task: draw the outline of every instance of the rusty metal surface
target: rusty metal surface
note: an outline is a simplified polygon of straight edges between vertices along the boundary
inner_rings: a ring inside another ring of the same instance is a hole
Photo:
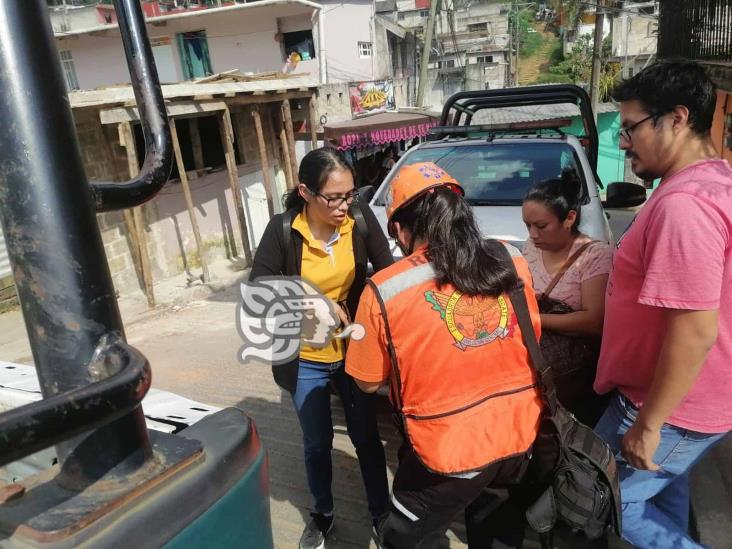
[[[58,466],[17,483],[24,487],[25,493],[0,506],[0,532],[40,542],[58,542],[72,536],[101,518],[108,515],[125,504],[132,502],[203,459],[203,450],[200,442],[179,436],[162,433],[151,433],[154,457],[132,475],[127,475],[123,466],[121,475],[115,468],[102,478],[82,491],[65,488],[58,481],[60,472]]]
[[[52,408],[72,411],[76,418],[90,418],[83,408],[103,408],[86,389],[112,372],[97,368],[93,358],[104,338],[125,336],[95,214],[93,197],[86,179],[59,60],[44,2],[20,0],[4,0],[0,12],[0,90],[0,151],[0,216],[20,302],[43,395],[50,398],[81,389],[83,393],[70,393],[88,399],[80,411],[72,401],[65,407],[56,399],[33,410],[48,417]],[[142,465],[151,452],[142,411],[133,404],[128,413],[91,432],[60,442],[50,431],[47,445],[57,443],[58,458],[70,483],[92,482],[123,461],[133,470]],[[27,418],[11,415],[0,421],[16,432],[0,449],[6,460],[17,455],[15,445],[24,440],[21,427]],[[68,435],[95,427],[96,421],[87,425],[64,425],[61,417],[54,424]],[[34,425],[29,434],[28,447],[37,444],[43,425]],[[131,381],[127,388],[134,392],[136,383]],[[137,463],[125,458],[137,454]]]
[[[150,366],[144,356],[117,336],[103,337],[89,365],[91,376],[98,381],[88,385],[10,410],[0,415],[0,465],[4,465],[77,435],[106,424],[130,412],[138,406],[149,389],[151,382]]]

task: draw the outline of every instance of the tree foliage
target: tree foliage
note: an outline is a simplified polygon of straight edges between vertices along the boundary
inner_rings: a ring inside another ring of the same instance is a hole
[[[585,85],[590,84],[593,61],[593,37],[588,34],[580,36],[575,42],[570,52],[564,56],[563,60],[551,67],[550,71],[557,81]],[[602,100],[606,99],[619,77],[618,65],[606,62],[611,55],[611,37],[609,36],[603,41],[601,53],[601,64],[602,70],[599,85],[599,95]]]

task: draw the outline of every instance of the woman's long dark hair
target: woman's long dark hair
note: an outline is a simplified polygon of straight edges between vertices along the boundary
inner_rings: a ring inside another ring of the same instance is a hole
[[[516,273],[511,265],[506,265],[490,248],[477,226],[471,206],[460,196],[451,190],[444,188],[437,188],[397,212],[393,219],[409,230],[412,236],[411,248],[417,240],[424,240],[427,244],[427,255],[435,270],[439,285],[450,283],[459,291],[470,296],[489,296],[496,297],[511,290],[517,283]]]
[[[579,234],[580,212],[580,182],[576,175],[572,175],[568,170],[559,178],[546,180],[537,184],[528,191],[524,198],[524,202],[529,200],[538,202],[544,205],[556,215],[560,222],[564,222],[567,218],[570,211],[576,211],[576,218],[571,228],[572,234]]]
[[[308,152],[301,161],[298,172],[298,180],[315,193],[320,192],[332,172],[339,169],[349,170],[355,179],[354,168],[342,153],[336,149],[328,147],[322,147]],[[284,209],[302,211],[306,201],[300,196],[297,186],[286,193],[283,197]]]

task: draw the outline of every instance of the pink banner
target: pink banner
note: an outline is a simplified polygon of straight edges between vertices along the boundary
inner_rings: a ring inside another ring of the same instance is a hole
[[[374,130],[370,132],[346,134],[341,137],[338,149],[343,150],[351,149],[355,148],[360,149],[375,145],[383,145],[397,141],[410,140],[419,137],[424,137],[428,135],[430,128],[437,126],[437,121],[426,123],[389,129]]]

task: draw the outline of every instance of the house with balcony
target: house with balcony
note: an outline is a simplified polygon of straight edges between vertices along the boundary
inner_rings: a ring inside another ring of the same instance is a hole
[[[262,4],[255,1],[233,0],[141,0],[161,82],[170,83],[199,78],[235,69],[243,74],[279,71],[289,74],[307,74],[322,84],[378,80],[394,76],[390,65],[389,40],[405,37],[402,29],[377,15],[374,0],[325,0],[318,2],[307,0],[271,0]],[[56,42],[65,67],[69,89],[89,89],[128,82],[114,8],[110,0],[47,0]]]
[[[476,0],[466,3],[443,5],[437,12],[428,68],[425,104],[439,109],[445,99],[457,91],[502,88],[507,85],[509,71],[510,43],[508,15],[509,4],[503,1],[487,0]],[[406,58],[399,58],[402,67],[406,65],[417,74],[424,44],[423,34],[429,13],[430,0],[396,0],[396,22],[415,37],[414,47],[409,49]]]
[[[634,2],[629,1],[616,4],[621,9],[613,13],[612,38],[612,52],[609,61],[619,63],[622,77],[629,78],[653,62],[656,58],[658,35],[658,20],[659,2],[653,1]]]
[[[226,260],[234,270],[248,265],[271,215],[282,211],[281,195],[296,184],[298,161],[309,149],[324,143],[325,124],[353,119],[349,90],[353,85],[394,76],[390,55],[384,53],[394,38],[406,35],[402,28],[387,19],[376,17],[374,0],[327,0],[317,3],[307,0],[269,0],[263,3],[226,0],[141,0],[176,151],[172,177],[158,196],[137,210],[100,214],[97,218],[114,284],[120,295],[143,291],[152,305],[155,301],[154,282],[185,272],[190,282],[207,277],[206,264]],[[125,181],[136,174],[144,154],[144,141],[114,7],[109,0],[47,0],[49,17],[59,55],[59,64],[67,86],[86,174],[90,180]],[[424,116],[394,113],[397,119],[383,122],[395,141],[425,126]],[[14,293],[12,278],[0,232],[0,305]],[[352,137],[352,127],[338,131]],[[374,123],[363,132],[371,134]]]

